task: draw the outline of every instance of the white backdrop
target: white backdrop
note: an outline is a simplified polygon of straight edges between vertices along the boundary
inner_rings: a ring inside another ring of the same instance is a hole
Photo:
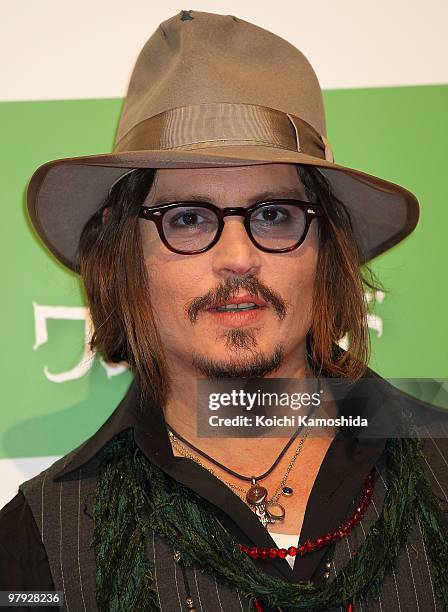
[[[143,44],[160,23],[183,10],[190,9],[238,16],[279,35],[298,47],[308,58],[316,71],[323,89],[433,84],[446,83],[448,79],[447,43],[448,5],[447,0],[379,0],[367,2],[356,0],[322,0],[318,2],[298,0],[220,0],[198,0],[191,6],[177,0],[152,1],[148,0],[79,0],[75,2],[64,0],[16,0],[9,2],[2,0],[3,7],[0,25],[0,100],[68,99],[124,96],[133,64]]]

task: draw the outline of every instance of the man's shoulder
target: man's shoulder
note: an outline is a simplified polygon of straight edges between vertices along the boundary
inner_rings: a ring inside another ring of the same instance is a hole
[[[432,486],[433,491],[442,503],[442,508],[448,519],[448,409],[418,398],[405,391],[394,386],[388,381],[383,379],[387,385],[389,394],[393,401],[394,406],[400,409],[400,413],[408,417],[414,428],[414,435],[420,439],[421,447],[422,466]]]
[[[33,517],[35,524],[42,534],[44,524],[57,522],[60,518],[61,504],[64,505],[64,515],[67,511],[69,515],[80,502],[81,490],[83,500],[87,501],[94,494],[96,483],[96,476],[99,456],[85,463],[82,468],[76,469],[59,479],[58,475],[68,463],[78,456],[88,441],[88,439],[80,445],[57,460],[38,474],[20,484],[18,488],[18,496],[11,502],[14,507],[18,504],[26,508],[26,512]],[[12,506],[10,510],[13,516],[14,514]],[[15,513],[17,519],[18,513]]]
[[[422,459],[422,466],[431,483],[433,490],[441,502],[445,510],[448,504],[448,409],[420,398],[425,395],[422,385],[427,380],[428,384],[434,383],[434,397],[439,396],[436,392],[437,381],[429,379],[409,380],[408,392],[396,386],[397,380],[384,378],[369,367],[367,375],[373,386],[369,388],[377,399],[381,415],[380,422],[385,430],[380,430],[381,434],[393,437],[408,437],[408,424],[413,425],[413,432],[410,436],[419,438],[421,443]],[[401,416],[408,417],[402,425]]]
[[[367,376],[368,388],[377,401],[380,412],[389,417],[388,422],[404,416],[408,417],[417,432],[418,437],[427,438],[437,438],[446,440],[448,436],[448,397],[445,398],[445,402],[434,402],[428,398],[437,398],[442,395],[437,393],[440,388],[440,383],[431,379],[388,379],[369,368]]]
[[[88,440],[86,440],[77,447],[73,449],[55,461],[46,468],[31,478],[21,483],[18,488],[27,497],[34,491],[41,490],[43,486],[48,485],[53,482],[53,478],[81,451],[83,447],[87,444]]]

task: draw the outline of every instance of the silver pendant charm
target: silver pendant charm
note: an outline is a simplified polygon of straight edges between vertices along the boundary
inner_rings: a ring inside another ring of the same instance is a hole
[[[272,518],[267,514],[266,509],[266,504],[261,504],[255,507],[255,513],[258,517],[258,518],[265,528],[267,524],[276,522],[274,521],[276,520]]]
[[[255,512],[263,526],[274,523],[278,521],[283,521],[285,516],[285,509],[280,504],[272,502],[264,503],[255,506]]]

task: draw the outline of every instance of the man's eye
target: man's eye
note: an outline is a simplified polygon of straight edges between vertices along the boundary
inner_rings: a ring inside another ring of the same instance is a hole
[[[283,207],[279,205],[270,205],[260,209],[253,215],[251,220],[254,221],[268,223],[281,223],[288,220],[290,216],[289,211]]]
[[[173,210],[166,215],[165,222],[169,224],[170,228],[176,229],[193,228],[199,228],[203,229],[217,226],[217,218],[214,212],[206,208],[196,207],[181,207]]]
[[[180,226],[197,225],[202,217],[196,212],[185,212],[176,215],[171,221],[171,225],[176,226]]]

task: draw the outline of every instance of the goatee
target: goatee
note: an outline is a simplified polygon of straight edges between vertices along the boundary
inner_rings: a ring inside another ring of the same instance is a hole
[[[206,377],[211,379],[234,378],[261,378],[278,370],[284,358],[284,351],[282,345],[278,343],[270,357],[266,357],[261,353],[257,352],[252,354],[245,362],[241,363],[236,362],[231,359],[220,361],[208,358],[198,353],[193,353],[192,358],[192,363],[195,368]]]

